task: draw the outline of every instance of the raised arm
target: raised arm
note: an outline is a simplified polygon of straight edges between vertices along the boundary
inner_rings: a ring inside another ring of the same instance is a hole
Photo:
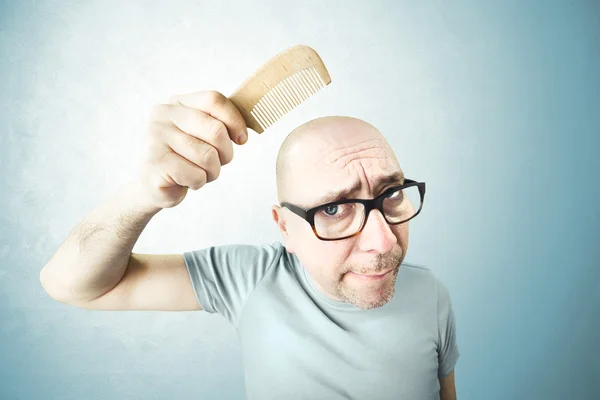
[[[199,309],[182,255],[154,255],[132,254],[132,250],[141,233],[153,216],[162,209],[176,206],[185,198],[188,188],[196,190],[219,177],[221,167],[233,159],[232,140],[241,145],[247,141],[246,126],[240,113],[226,97],[216,92],[200,92],[174,97],[170,104],[162,104],[155,107],[148,129],[149,145],[146,159],[139,177],[94,210],[75,227],[40,273],[40,280],[47,293],[55,300],[90,309],[123,310],[143,309],[164,310],[184,310]]]

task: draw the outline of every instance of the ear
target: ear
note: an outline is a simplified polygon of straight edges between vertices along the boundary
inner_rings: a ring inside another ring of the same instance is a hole
[[[284,211],[282,207],[275,205],[272,208],[272,217],[274,221],[277,225],[283,237],[285,247],[288,252],[292,253],[294,252],[291,245],[291,241],[290,234],[288,230],[283,212]]]

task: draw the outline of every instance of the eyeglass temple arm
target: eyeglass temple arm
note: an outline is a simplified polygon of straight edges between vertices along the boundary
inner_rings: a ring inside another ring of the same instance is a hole
[[[306,211],[303,209],[286,202],[283,202],[280,204],[282,208],[283,207],[287,208],[292,212],[297,215],[303,218],[306,218]]]

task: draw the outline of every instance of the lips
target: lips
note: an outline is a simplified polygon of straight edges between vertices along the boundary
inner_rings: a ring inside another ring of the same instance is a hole
[[[360,279],[367,280],[378,280],[382,279],[388,275],[389,273],[393,271],[393,269],[390,270],[381,274],[373,275],[372,274],[366,275],[350,272],[349,273],[356,277]]]

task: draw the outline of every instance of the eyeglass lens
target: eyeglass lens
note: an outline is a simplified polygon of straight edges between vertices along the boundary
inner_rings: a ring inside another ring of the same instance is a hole
[[[365,216],[365,208],[363,204],[359,203],[345,203],[343,204],[331,205],[321,209],[316,212],[314,221],[316,230],[319,237],[327,239],[334,239],[353,235],[361,229]],[[397,224],[406,221],[413,217],[420,207],[420,193],[417,186],[412,186],[387,195],[383,201],[383,207],[384,215],[388,223],[393,224]]]

